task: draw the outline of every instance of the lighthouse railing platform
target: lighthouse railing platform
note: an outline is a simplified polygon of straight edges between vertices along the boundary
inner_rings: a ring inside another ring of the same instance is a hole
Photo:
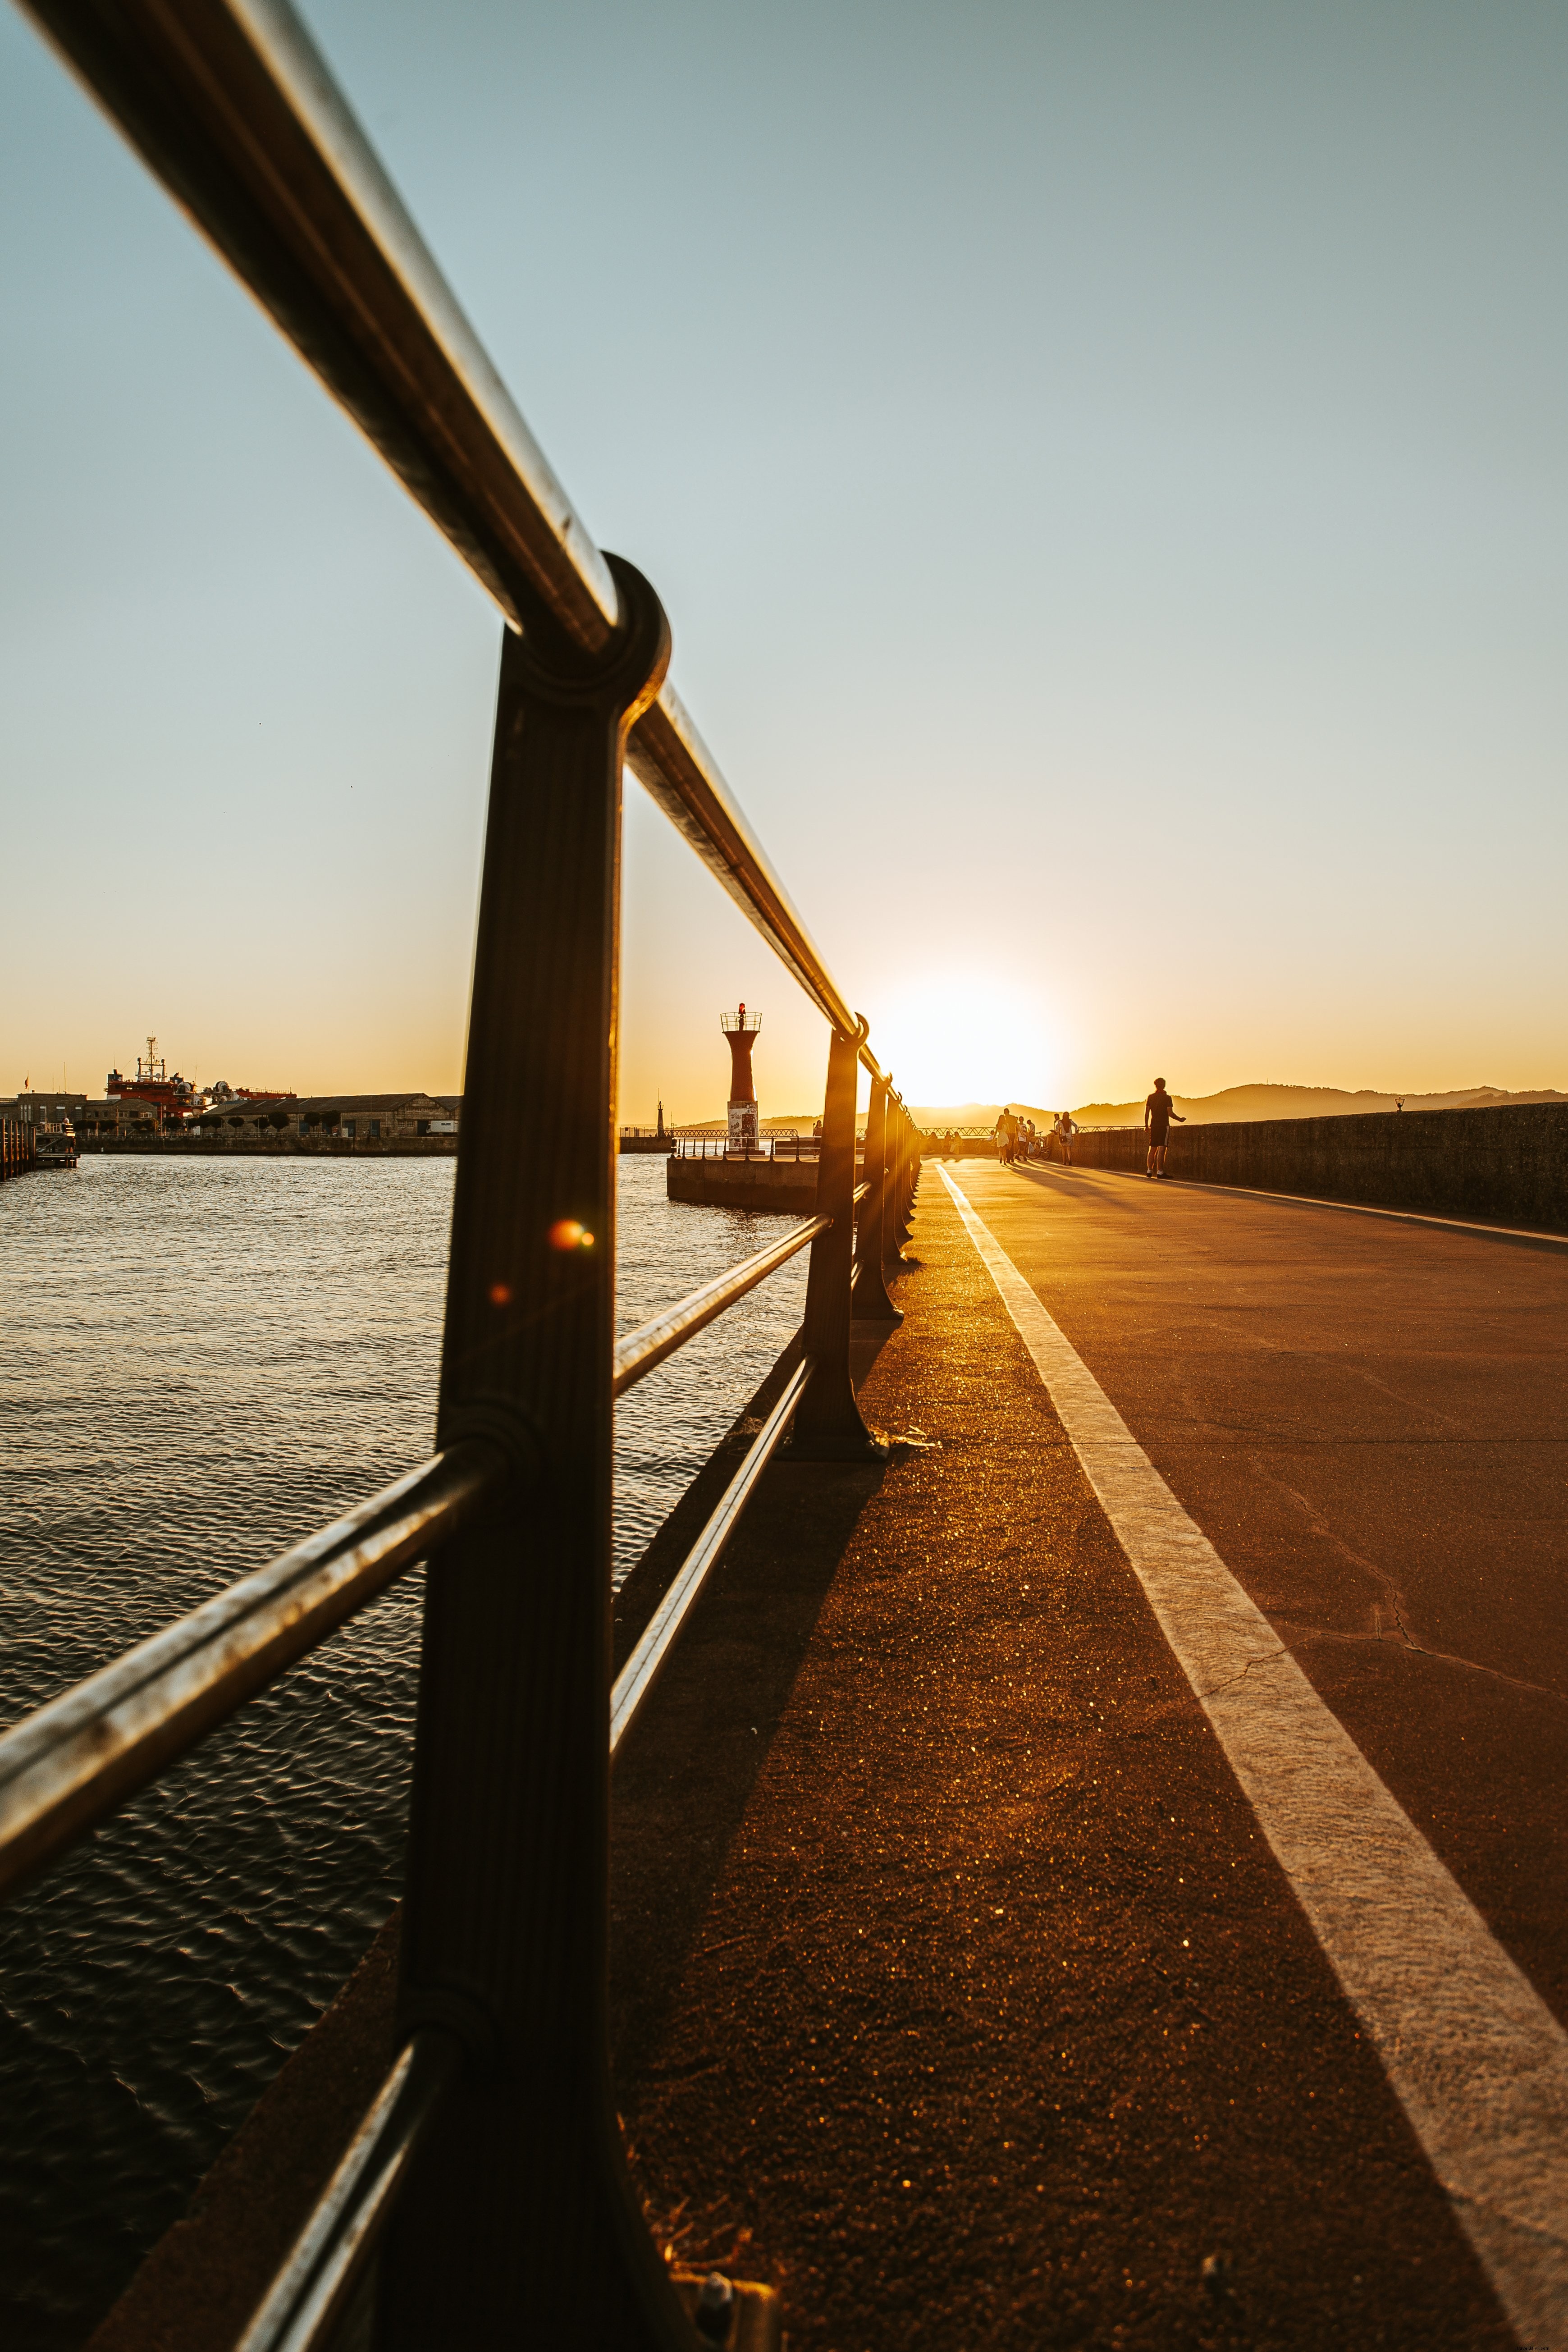
[[[670,628],[651,585],[585,530],[289,0],[23,1],[24,7],[470,569],[503,622],[434,1455],[344,1517],[41,1708],[0,1738],[0,1889],[37,1874],[417,1561],[427,1562],[397,2001],[401,2053],[242,2338],[246,2352],[324,2346],[374,2255],[375,2352],[517,2339],[686,2350],[690,2323],[627,2190],[605,2060],[610,1762],[739,1515],[782,1444],[805,1463],[876,1460],[849,1374],[852,1322],[897,1318],[888,1292],[920,1169],[916,1129],[668,677]],[[778,955],[828,1026],[821,1137],[795,1142],[817,1166],[815,1217],[616,1348],[614,1337],[616,976],[623,768],[629,767]],[[611,1443],[614,1398],[801,1249],[811,1253],[799,1362],[612,1694],[609,1679]],[[857,1087],[868,1076],[868,1145],[857,1153]]]
[[[688,1160],[716,1160],[773,1162],[816,1162],[821,1157],[821,1137],[802,1136],[794,1130],[764,1130],[761,1131],[754,1145],[743,1146],[733,1143],[724,1132],[677,1130],[672,1156]]]

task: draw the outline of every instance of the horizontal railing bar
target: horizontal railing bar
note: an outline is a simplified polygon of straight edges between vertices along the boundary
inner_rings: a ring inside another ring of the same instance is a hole
[[[667,682],[658,698],[638,719],[628,740],[626,760],[635,775],[769,942],[818,1008],[839,1032],[853,1035],[858,1025],[729,789],[717,764],[671,685]],[[864,1045],[860,1059],[875,1077],[881,1074]]]
[[[402,2050],[237,2348],[237,2352],[309,2352],[324,2343],[373,2252],[392,2202],[427,2123],[461,2065],[461,2046],[453,2035],[438,2028],[422,2028]]]
[[[618,619],[618,597],[606,562],[552,471],[309,34],[286,0],[204,0],[200,6],[159,0],[21,0],[25,8],[359,427],[515,626],[553,625],[591,653],[605,645]],[[668,686],[633,731],[628,763],[829,1021],[847,1034],[858,1025],[691,720]]]
[[[778,1241],[725,1273],[616,1342],[615,1353],[614,1393],[617,1398],[830,1226],[831,1218],[815,1217],[793,1227]]]
[[[238,2346],[236,2352],[312,2352],[324,2341],[371,2253],[423,2127],[461,2062],[454,2037],[426,2028],[401,2053]],[[611,1695],[609,1747],[611,1758],[657,1682],[706,1579],[726,1547],[759,1479],[783,1439],[812,1373],[806,1360],[797,1365],[617,1679]]]
[[[500,1455],[475,1443],[439,1454],[271,1563],[251,1573],[19,1722],[0,1738],[0,1895],[8,1893],[148,1781],[454,1531],[504,1474]]]
[[[610,1751],[612,1756],[658,1678],[681,1627],[706,1579],[722,1553],[760,1477],[779,1445],[811,1377],[813,1365],[805,1359],[796,1368],[614,1685],[611,1696]]]
[[[238,275],[517,625],[549,613],[572,640],[595,652],[607,642],[618,619],[618,598],[609,570],[537,445],[304,26],[285,0],[203,0],[201,6],[145,0],[83,6],[80,0],[24,0],[24,5],[175,197]]]
[[[400,2054],[237,2347],[236,2352],[314,2352],[325,2340],[371,2253],[423,2127],[460,2063],[459,2046],[451,2036],[426,2028]],[[706,1579],[726,1547],[759,1479],[783,1439],[812,1373],[808,1360],[797,1365],[616,1683],[611,1696],[609,1745],[611,1757],[656,1684]]]

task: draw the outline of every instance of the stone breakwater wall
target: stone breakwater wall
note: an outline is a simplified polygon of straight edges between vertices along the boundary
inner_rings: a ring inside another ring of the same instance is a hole
[[[1172,1126],[1167,1166],[1171,1178],[1309,1196],[1558,1232],[1568,1232],[1568,1105],[1547,1104]],[[1080,1166],[1142,1171],[1147,1150],[1142,1129],[1087,1129],[1079,1139],[1074,1156]]]

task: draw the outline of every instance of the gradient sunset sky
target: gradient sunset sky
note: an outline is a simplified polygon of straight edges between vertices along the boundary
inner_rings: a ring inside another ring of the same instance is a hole
[[[672,615],[676,681],[847,994],[910,1099],[1141,1097],[1156,1068],[1187,1096],[1249,1078],[1404,1088],[1565,1086],[1568,393],[1568,13],[1558,4],[866,5],[312,0],[304,15],[542,444],[598,539],[649,572]],[[479,589],[24,20],[0,16],[1,783],[5,812],[0,1083],[100,1087],[152,1029],[187,1076],[314,1091],[458,1084],[500,624]],[[718,1012],[742,996],[764,1016],[756,1067],[764,1110],[807,1109],[820,1092],[825,1030],[773,957],[628,781],[623,1115],[713,1116],[727,1089]]]

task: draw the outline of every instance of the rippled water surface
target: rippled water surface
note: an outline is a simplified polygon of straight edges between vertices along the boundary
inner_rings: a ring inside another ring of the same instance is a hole
[[[103,1159],[0,1185],[0,1412],[5,1434],[0,1506],[0,1722],[7,1723],[406,1468],[430,1447],[453,1168],[451,1160]],[[0,2341],[8,2352],[63,2352],[79,2343],[357,1958],[397,1895],[422,1591],[416,1574],[340,1633],[0,1915]],[[797,1259],[631,1393],[617,1411],[616,1572],[628,1567],[800,1320],[805,1259]],[[619,1320],[627,1328],[778,1234],[778,1220],[668,1203],[661,1159],[620,1162]]]

